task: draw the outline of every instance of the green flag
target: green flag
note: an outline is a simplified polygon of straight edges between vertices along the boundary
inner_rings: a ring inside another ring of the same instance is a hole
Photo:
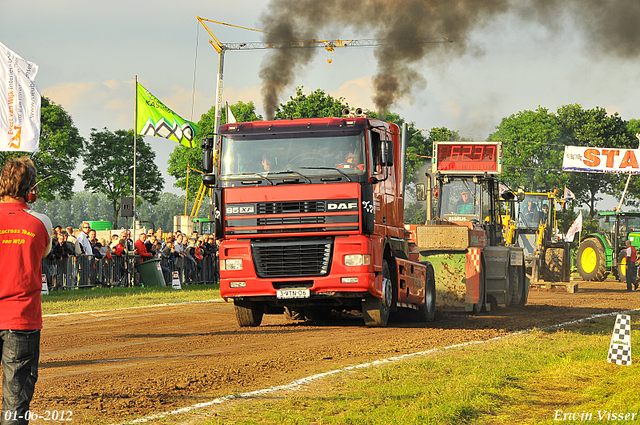
[[[140,84],[137,82],[137,117],[136,130],[140,135],[162,137],[177,142],[188,147],[192,147],[198,130],[197,124],[183,119],[160,101]]]

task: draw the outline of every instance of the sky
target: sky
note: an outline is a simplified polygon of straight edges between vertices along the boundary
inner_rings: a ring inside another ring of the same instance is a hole
[[[136,74],[140,83],[183,118],[196,121],[215,104],[217,53],[209,43],[209,38],[196,16],[259,29],[272,2],[287,0],[236,0],[232,2],[195,0],[176,2],[165,1],[111,0],[107,2],[80,0],[1,0],[0,41],[19,55],[38,64],[37,84],[42,94],[64,108],[72,117],[82,136],[88,141],[91,128],[133,129],[135,96],[134,83]],[[621,59],[591,48],[594,38],[585,36],[579,17],[568,14],[553,18],[553,26],[514,12],[495,15],[473,27],[468,33],[466,52],[423,59],[415,67],[427,83],[399,99],[390,108],[420,129],[443,127],[458,131],[461,136],[482,140],[495,130],[503,118],[522,111],[542,107],[554,112],[561,106],[576,103],[587,109],[602,107],[610,113],[618,112],[623,119],[640,118],[640,99],[636,91],[640,75],[637,59]],[[332,54],[318,48],[311,62],[298,69],[278,101],[285,103],[300,85],[306,92],[321,89],[335,97],[342,97],[353,107],[375,110],[372,94],[372,81],[377,65],[374,48],[339,48]],[[261,94],[260,67],[268,51],[230,51],[225,54],[224,102],[253,101],[261,115],[265,116]],[[148,138],[157,156],[157,163],[165,178],[165,191],[182,194],[166,171],[168,157],[177,144],[160,138]],[[209,28],[222,43],[263,41],[259,33],[208,23]],[[356,31],[344,25],[336,25],[317,38],[377,38],[374,25],[371,33]],[[82,181],[77,177],[74,190],[82,190]],[[384,19],[364,10],[364,15]]]

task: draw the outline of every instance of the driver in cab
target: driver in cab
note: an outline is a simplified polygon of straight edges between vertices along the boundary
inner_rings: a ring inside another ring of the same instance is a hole
[[[343,169],[344,168],[353,168],[361,170],[364,170],[364,165],[361,161],[358,154],[354,152],[349,152],[346,156],[345,162],[337,164],[337,168]]]
[[[456,214],[472,214],[474,210],[474,205],[473,200],[470,196],[469,191],[463,191],[460,196],[461,196],[460,200],[456,204]]]

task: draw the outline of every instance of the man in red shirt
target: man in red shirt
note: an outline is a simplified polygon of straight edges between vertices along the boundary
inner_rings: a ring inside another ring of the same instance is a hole
[[[142,262],[150,258],[151,258],[151,254],[147,251],[145,244],[146,239],[146,235],[145,233],[141,233],[138,240],[135,243],[136,255],[140,256],[139,262]]]
[[[34,391],[38,375],[38,366],[42,321],[41,302],[42,278],[41,259],[47,256],[51,250],[52,242],[51,238],[52,226],[49,218],[30,209],[26,202],[34,203],[37,198],[36,170],[32,161],[26,157],[8,159],[0,174],[0,271],[0,342],[3,372],[3,392],[2,423],[27,424],[26,416]]]
[[[626,273],[627,291],[632,291],[632,285],[637,291],[638,285],[636,278],[637,274],[637,269],[636,265],[637,255],[636,249],[631,245],[631,241],[627,239],[626,244]]]

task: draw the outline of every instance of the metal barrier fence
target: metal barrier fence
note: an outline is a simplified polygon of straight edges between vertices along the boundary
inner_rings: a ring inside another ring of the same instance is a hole
[[[92,256],[70,256],[62,259],[48,258],[42,260],[42,272],[45,276],[50,290],[84,288],[99,286],[110,287],[121,287],[142,286],[142,282],[135,266],[139,261],[139,256],[114,256],[110,259],[103,258],[99,259]],[[173,272],[177,270],[181,285],[190,284],[215,283],[219,282],[218,258],[217,256],[208,256],[199,261],[195,261],[187,257],[178,257],[171,261],[162,257],[160,262],[167,285],[171,285]]]

